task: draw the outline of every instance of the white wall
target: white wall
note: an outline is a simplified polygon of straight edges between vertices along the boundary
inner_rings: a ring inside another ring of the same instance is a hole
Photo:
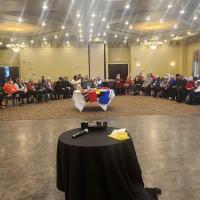
[[[133,75],[137,74],[138,72],[142,72],[146,74],[150,72],[154,74],[162,76],[166,74],[166,73],[175,74],[180,72],[180,47],[175,47],[165,46],[158,48],[154,50],[146,46],[132,46],[131,49],[131,58],[132,70],[131,70]],[[174,61],[175,65],[176,66],[171,66],[172,61],[173,63]]]
[[[30,78],[36,79],[40,79],[42,75],[46,76],[50,76],[53,80],[57,80],[59,76],[67,76],[71,79],[75,74],[82,74],[83,76],[89,73],[88,70],[88,52],[87,48],[75,48],[71,47],[69,48],[27,48],[23,50],[20,51],[21,76],[26,80]]]

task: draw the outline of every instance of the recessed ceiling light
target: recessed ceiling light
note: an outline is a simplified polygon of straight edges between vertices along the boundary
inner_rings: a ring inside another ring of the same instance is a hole
[[[184,14],[185,12],[185,10],[183,8],[180,12],[180,14]]]
[[[199,17],[195,16],[194,15],[193,20],[197,20],[198,18]]]
[[[19,22],[22,22],[22,18],[20,16],[18,19]]]
[[[68,33],[65,34],[67,38],[69,35]]]
[[[177,29],[178,27],[176,23],[174,26],[174,29]]]
[[[2,44],[4,43],[0,42],[0,46],[4,45]]]
[[[82,39],[79,41],[83,42],[83,39]]]
[[[106,33],[104,31],[103,36],[106,36]]]
[[[53,37],[56,39],[59,37],[56,35]]]
[[[108,43],[106,42],[108,41],[104,40],[104,44]]]
[[[99,32],[97,35],[98,37],[102,35],[100,34]]]
[[[80,18],[80,14],[78,12],[76,15],[77,18]]]
[[[90,29],[90,33],[93,33],[93,31],[94,30]]]
[[[78,25],[79,27],[83,25],[79,22]]]
[[[128,5],[127,3],[125,6],[125,9],[129,9],[130,7],[129,3]]]
[[[129,29],[132,30],[133,28],[132,24],[131,26],[130,24]]]
[[[42,22],[42,26],[46,26],[46,23],[44,22]]]
[[[116,33],[114,37],[117,38],[118,37]]]
[[[46,41],[46,38],[44,36],[43,41]]]
[[[48,5],[46,4],[49,2],[45,1],[44,0],[42,8],[45,10],[48,9]]]
[[[149,16],[145,19],[148,21],[152,20],[151,19],[151,17]]]
[[[164,40],[165,44],[167,41],[168,40]]]
[[[125,25],[128,25],[130,23],[127,21],[126,20]]]
[[[65,43],[69,44],[69,41],[68,41]]]
[[[138,37],[137,40],[138,43],[140,41]]]
[[[82,33],[82,30],[80,28],[79,33]]]
[[[108,29],[111,27],[108,25],[105,27]]]
[[[94,26],[94,23],[89,24],[92,26]]]
[[[80,35],[80,39],[81,38],[84,36]]]
[[[91,42],[92,40],[90,37],[89,41]]]
[[[172,4],[168,4],[167,8],[168,6],[168,8],[172,8]]]
[[[125,41],[124,39],[124,43],[127,43],[126,39]]]
[[[147,40],[144,40],[145,43],[147,43]]]
[[[91,39],[92,35],[92,34],[90,34],[89,36]]]
[[[11,38],[10,41],[13,42],[14,40],[14,38]]]
[[[93,18],[97,16],[93,13],[91,16]]]
[[[61,29],[65,29],[65,27],[66,26],[62,25]]]
[[[125,39],[126,40],[129,38],[126,36]]]
[[[186,33],[189,35],[191,35],[191,32]]]
[[[103,17],[102,20],[103,22],[106,21],[106,18]]]
[[[172,34],[171,33],[171,37],[174,37],[176,35]]]

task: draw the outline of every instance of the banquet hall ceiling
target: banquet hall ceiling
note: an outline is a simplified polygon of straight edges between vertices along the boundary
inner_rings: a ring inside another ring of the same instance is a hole
[[[68,41],[86,42],[93,41],[122,42],[126,41],[157,40],[179,40],[200,32],[200,0],[44,0],[0,0],[0,42],[5,43],[12,39],[29,42],[47,42],[62,43]]]

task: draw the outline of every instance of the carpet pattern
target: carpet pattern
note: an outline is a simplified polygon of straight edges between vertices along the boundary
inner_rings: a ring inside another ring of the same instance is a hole
[[[82,112],[80,112],[74,107],[74,103],[72,99],[60,100],[46,102],[38,104],[29,104],[22,106],[10,106],[8,109],[0,110],[0,120],[34,120],[41,119],[72,118],[79,118],[81,117],[87,119],[96,117],[97,119],[113,117],[133,116],[144,115],[184,115],[193,114],[197,115],[200,114],[200,106],[193,106],[182,103],[182,104],[164,99],[150,97],[140,96],[116,96],[113,100],[109,106],[107,111],[105,112],[95,103],[88,103]]]

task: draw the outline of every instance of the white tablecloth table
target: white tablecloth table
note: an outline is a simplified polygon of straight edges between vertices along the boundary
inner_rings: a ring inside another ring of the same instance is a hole
[[[82,112],[87,102],[85,100],[83,95],[80,90],[75,90],[73,94],[73,98],[72,98],[75,103],[75,107],[81,112]],[[108,103],[109,104],[101,104],[100,105],[99,100],[97,97],[97,104],[105,111],[106,111],[108,106],[111,102],[115,95],[114,91],[111,89],[109,89],[110,93],[109,95],[110,99]]]

